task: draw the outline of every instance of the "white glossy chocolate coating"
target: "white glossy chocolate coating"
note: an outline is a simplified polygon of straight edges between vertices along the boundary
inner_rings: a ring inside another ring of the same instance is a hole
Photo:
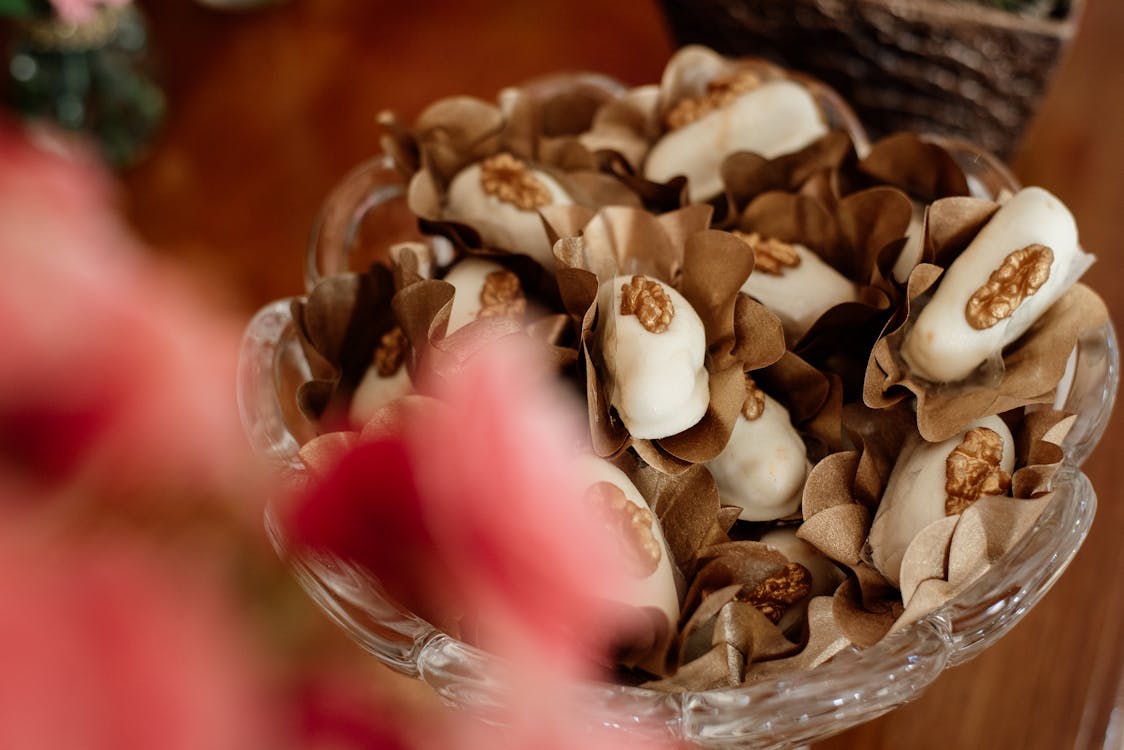
[[[761,537],[760,541],[776,549],[790,561],[804,566],[811,575],[811,587],[809,593],[805,598],[788,608],[777,625],[782,631],[786,631],[795,624],[804,619],[810,600],[817,596],[831,596],[846,577],[843,571],[828,558],[806,542],[798,538],[794,528],[780,528],[766,533]]]
[[[643,116],[644,120],[655,118],[659,99],[659,87],[655,85],[647,85],[634,88],[623,94],[617,102],[602,108],[594,120],[594,124],[592,129],[578,136],[578,140],[591,152],[606,150],[614,151],[622,155],[632,167],[638,170],[648,150],[647,140],[641,137],[637,131],[638,121]],[[623,122],[606,121],[605,114],[613,115],[623,107],[629,107],[633,112],[633,117]]]
[[[382,408],[393,401],[412,392],[413,388],[407,369],[403,363],[391,376],[381,376],[373,362],[368,368],[353,395],[349,410],[349,421],[354,428],[361,428]],[[450,244],[444,237],[434,237],[429,244],[418,242],[396,243],[389,248],[389,255],[395,264],[405,263],[408,256],[412,257],[418,274],[424,279],[432,278],[436,262],[435,245]]]
[[[399,398],[413,392],[412,384],[404,364],[391,376],[380,376],[375,365],[370,365],[353,396],[349,409],[349,420],[353,427],[360,428],[370,420],[380,409]]]
[[[636,315],[621,315],[622,285],[630,283],[632,276],[618,276],[611,281],[602,283],[598,295],[598,336],[601,352],[608,372],[605,383],[610,402],[633,437],[644,439],[657,439],[677,434],[696,424],[705,414],[709,404],[709,376],[705,368],[706,340],[703,323],[686,299],[670,286],[658,281],[672,302],[674,315],[667,330],[661,333],[653,333],[644,328]]]
[[[856,285],[803,245],[793,243],[792,247],[801,259],[797,267],[785,267],[780,275],[769,274],[759,269],[753,272],[740,290],[762,303],[780,318],[788,344],[796,343],[826,310],[840,303],[854,301],[859,297]]]
[[[788,80],[775,80],[766,83],[736,98],[733,102],[665,135],[651,150],[645,163],[644,174],[650,181],[665,182],[682,174],[688,178],[688,194],[690,202],[702,202],[722,193],[721,165],[726,157],[735,152],[751,152],[769,159],[800,150],[827,133],[828,129],[816,100],[804,85]]]
[[[647,577],[638,581],[636,586],[632,587],[621,603],[638,607],[653,607],[664,612],[673,628],[679,618],[679,598],[675,580],[673,561],[660,525],[645,499],[624,472],[605,460],[591,455],[582,455],[579,460],[578,472],[588,487],[600,482],[607,482],[618,487],[629,501],[648,512],[651,517],[651,529],[660,547],[661,555],[655,571]]]
[[[893,267],[892,272],[893,278],[900,283],[905,283],[913,269],[917,266],[921,259],[922,255],[924,236],[924,217],[926,208],[924,204],[914,201],[909,225],[907,229],[906,242]]]
[[[1005,202],[940,279],[938,288],[905,337],[900,353],[913,372],[933,382],[948,382],[963,379],[989,358],[999,355],[1006,346],[1020,337],[1072,284],[1092,259],[1078,248],[1076,225],[1073,216],[1057,198],[1041,188],[1031,187],[1022,190]],[[1011,253],[1034,244],[1048,246],[1054,255],[1048,279],[1035,293],[1023,301],[1011,316],[982,331],[970,325],[965,314],[967,303]]]
[[[396,243],[389,248],[389,256],[394,264],[402,265],[411,260],[420,278],[425,279],[433,278],[436,261],[436,253],[433,246],[439,244],[450,245],[449,241],[443,237],[433,237],[429,243],[417,242],[408,242]]]
[[[910,542],[927,526],[946,517],[946,462],[951,452],[959,446],[968,431],[977,427],[984,427],[994,431],[1001,437],[1004,447],[1000,467],[1009,476],[1014,468],[1014,440],[1005,423],[998,416],[989,416],[971,423],[964,431],[949,439],[938,443],[928,443],[916,437],[904,447],[893,469],[871,528],[869,539],[874,566],[895,585],[900,585],[901,564]]]
[[[477,230],[486,245],[530,256],[549,270],[554,270],[555,262],[550,241],[537,210],[526,210],[498,198],[484,191],[481,185],[481,169],[479,164],[473,164],[459,172],[452,181],[447,191],[444,218],[466,224]],[[573,201],[559,183],[543,171],[528,167],[528,171],[548,189],[553,205],[570,205]]]
[[[721,453],[706,464],[716,481],[723,503],[742,507],[740,519],[750,521],[770,521],[792,514],[799,509],[808,467],[805,446],[800,436],[792,425],[787,410],[766,394],[763,413],[754,420],[747,420],[744,415],[739,414],[729,441]]]
[[[1056,388],[1054,401],[1052,407],[1056,410],[1060,411],[1065,409],[1074,386],[1079,356],[1079,346],[1075,346],[1067,359],[1066,365],[1061,378]]]
[[[504,267],[494,262],[478,258],[470,257],[463,259],[454,266],[443,279],[456,288],[446,334],[451,334],[460,328],[476,320],[482,308],[481,293],[489,274],[499,271],[505,271]]]

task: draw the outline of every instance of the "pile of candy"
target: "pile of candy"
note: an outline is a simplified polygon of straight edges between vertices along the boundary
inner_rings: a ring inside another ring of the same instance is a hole
[[[1102,301],[1076,280],[1092,261],[1079,247],[1074,219],[1060,201],[1038,187],[991,196],[939,141],[903,132],[870,146],[858,134],[844,105],[819,84],[758,61],[727,59],[693,46],[671,59],[660,84],[616,93],[561,79],[544,89],[505,89],[494,104],[461,96],[432,104],[410,128],[387,114],[383,146],[408,185],[408,205],[431,242],[401,243],[368,271],[327,276],[292,311],[313,378],[298,390],[299,408],[321,433],[359,428],[379,410],[442,371],[442,352],[499,334],[524,336],[542,348],[588,404],[587,493],[628,544],[640,579],[651,632],[634,634],[620,649],[620,679],[669,690],[726,686],[786,670],[812,668],[850,645],[869,646],[960,592],[1017,542],[1046,506],[1072,415],[1064,413],[1067,375],[1079,337],[1107,320]]]

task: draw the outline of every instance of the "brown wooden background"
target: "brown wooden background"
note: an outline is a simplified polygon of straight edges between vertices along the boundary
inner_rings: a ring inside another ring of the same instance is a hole
[[[146,3],[171,105],[168,125],[149,158],[126,175],[125,207],[141,235],[161,253],[188,261],[214,278],[234,305],[248,313],[271,299],[300,293],[303,245],[321,199],[345,171],[377,150],[376,112],[392,107],[410,118],[431,100],[458,92],[490,97],[502,86],[561,69],[603,71],[631,84],[655,81],[673,46],[654,0],[544,0],[533,2],[440,0],[394,3],[383,0],[296,0],[252,13],[223,14],[180,0]],[[1056,588],[1008,637],[973,662],[944,674],[921,700],[817,746],[821,748],[1119,748],[1120,735],[1105,740],[1114,706],[1123,706],[1124,650],[1124,517],[1123,418],[1118,415],[1086,469],[1099,493],[1100,511],[1088,542]],[[1087,279],[1119,312],[1123,277],[1119,240],[1124,222],[1124,1],[1088,0],[1082,30],[1013,166],[1024,183],[1043,185],[1058,194],[1077,215],[1085,247],[1101,258]],[[436,710],[436,702],[416,684],[380,669],[377,673],[418,710]]]

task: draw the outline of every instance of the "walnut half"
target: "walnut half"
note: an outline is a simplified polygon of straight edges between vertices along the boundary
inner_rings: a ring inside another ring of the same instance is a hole
[[[404,362],[406,353],[409,343],[405,334],[401,327],[396,326],[381,337],[374,355],[374,363],[378,376],[385,378],[394,375],[400,368]]]
[[[1054,255],[1050,248],[1039,244],[1034,244],[1010,253],[996,270],[991,273],[987,282],[972,294],[966,305],[965,312],[966,321],[975,329],[984,330],[1011,316],[1024,301],[1036,293],[1048,280]]]
[[[946,516],[959,515],[982,496],[1003,495],[1011,485],[1011,477],[1000,468],[1004,447],[1002,438],[996,431],[983,427],[977,427],[967,432],[963,440],[946,458],[946,495],[945,508]]]
[[[509,317],[520,319],[524,315],[526,308],[526,299],[523,294],[520,281],[517,275],[509,270],[504,269],[491,272],[486,277],[480,293],[481,309],[477,315],[478,319],[494,317]]]
[[[799,267],[801,259],[795,248],[790,244],[775,238],[764,238],[757,232],[748,233],[735,230],[733,233],[749,245],[753,252],[755,261],[754,270],[770,275],[781,276],[787,269]]]
[[[480,180],[482,191],[527,212],[552,204],[552,195],[547,185],[534,176],[523,161],[508,153],[499,153],[484,159],[480,165]]]
[[[812,579],[810,571],[804,566],[798,563],[791,562],[778,572],[766,578],[742,597],[746,601],[759,610],[774,624],[778,623],[787,609],[804,598],[810,593]]]
[[[623,284],[620,311],[620,315],[636,315],[642,326],[651,333],[658,334],[665,332],[669,327],[675,312],[672,301],[660,283],[641,275],[634,275],[630,282]]]
[[[765,404],[765,394],[757,385],[751,376],[746,373],[745,380],[746,395],[742,408],[741,413],[746,420],[751,421],[758,419],[764,412]]]
[[[730,74],[716,78],[707,84],[707,90],[705,94],[682,99],[666,114],[665,123],[670,130],[676,130],[692,123],[713,111],[720,109],[734,101],[737,97],[754,89],[761,85],[762,79],[757,73],[747,70],[738,70]]]
[[[618,485],[602,481],[594,484],[587,490],[587,499],[611,531],[615,533],[622,546],[629,571],[638,578],[646,578],[656,572],[662,556],[661,546],[653,530],[654,519],[650,509],[640,506],[628,499]]]

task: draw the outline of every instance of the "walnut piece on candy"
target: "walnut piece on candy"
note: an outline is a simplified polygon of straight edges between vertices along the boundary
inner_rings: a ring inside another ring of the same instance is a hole
[[[380,342],[374,354],[373,365],[379,377],[387,378],[395,374],[403,366],[408,346],[408,341],[404,331],[400,326],[396,326],[380,338]]]
[[[480,185],[485,193],[525,211],[534,210],[553,203],[553,195],[544,181],[532,173],[524,162],[507,153],[499,153],[485,159],[480,163]]]
[[[736,230],[732,233],[747,243],[753,251],[755,259],[754,271],[775,276],[782,276],[787,269],[796,268],[801,264],[801,256],[792,245],[775,238],[764,238],[757,232],[748,233]]]
[[[624,472],[604,459],[590,455],[582,455],[579,460],[578,472],[588,487],[587,500],[621,542],[636,584],[627,591],[620,603],[636,607],[652,607],[666,615],[669,627],[674,628],[679,618],[679,597],[671,555],[659,523],[640,492]]]
[[[505,269],[490,272],[485,278],[480,294],[481,308],[477,316],[478,319],[493,317],[510,317],[521,319],[526,311],[526,298],[523,294],[521,283],[516,275],[510,271]]]
[[[645,578],[655,573],[663,556],[663,552],[652,526],[652,512],[647,508],[643,508],[629,500],[618,485],[603,480],[590,486],[587,491],[587,498],[600,518],[611,528],[622,544],[632,574],[638,578]]]
[[[978,427],[968,431],[961,442],[949,455],[946,461],[946,492],[945,515],[958,515],[983,495],[1003,495],[1011,486],[1011,476],[1001,468],[1004,451],[1003,438],[993,430],[983,427]]]
[[[762,81],[761,76],[753,70],[739,70],[729,75],[716,78],[708,83],[706,94],[682,99],[665,115],[665,123],[670,130],[676,130],[697,121],[703,116],[730,104],[739,96],[760,86]]]
[[[969,299],[966,306],[965,316],[971,326],[978,330],[989,328],[1012,315],[1022,302],[1036,293],[1048,279],[1053,259],[1053,251],[1043,245],[1035,244],[1013,252],[1006,257],[1003,262],[989,277],[987,283],[980,287]]]
[[[643,327],[648,331],[655,334],[663,333],[667,330],[674,316],[675,307],[660,283],[635,274],[630,281],[622,285],[620,315],[635,315]]]
[[[798,563],[790,562],[780,571],[762,581],[744,595],[745,600],[760,611],[774,624],[779,624],[784,614],[788,608],[807,597],[811,589],[811,575],[806,567]]]
[[[785,611],[776,623],[783,632],[787,632],[805,619],[809,602],[812,598],[820,596],[831,596],[838,587],[846,579],[846,574],[834,563],[810,544],[797,537],[795,528],[786,527],[772,530],[764,534],[759,540],[782,553],[790,562],[800,564],[810,575],[809,590],[803,598],[787,606]]]
[[[746,398],[741,410],[741,415],[748,421],[753,421],[759,418],[763,415],[766,404],[766,395],[756,384],[752,377],[747,374],[745,379],[746,383]]]

